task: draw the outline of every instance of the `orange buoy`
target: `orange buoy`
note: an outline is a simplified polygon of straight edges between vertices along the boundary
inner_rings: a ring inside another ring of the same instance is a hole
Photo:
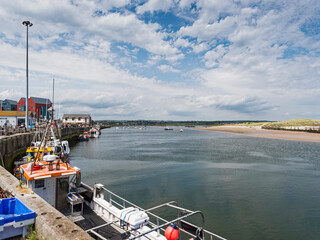
[[[165,236],[167,240],[177,240],[179,236],[179,230],[175,224],[173,224],[167,227],[165,232]]]

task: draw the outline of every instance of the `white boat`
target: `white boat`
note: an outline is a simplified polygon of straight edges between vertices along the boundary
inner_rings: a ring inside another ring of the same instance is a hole
[[[89,134],[90,138],[98,138],[99,137],[101,133],[99,132],[101,131],[96,128],[92,128],[89,130]]]
[[[57,138],[54,129],[57,126],[50,121],[49,121],[47,125],[44,133],[42,137],[41,141],[33,141],[30,148],[34,148],[38,149],[39,147],[43,148],[44,147],[50,147],[52,150],[51,154],[54,154],[58,155],[63,158],[68,159],[70,154],[70,150],[69,143],[68,141]],[[50,133],[48,132],[49,130],[50,128]]]
[[[61,140],[56,138],[54,131],[54,125],[49,122],[46,125],[44,132],[36,132],[32,141],[30,147],[28,147],[26,151],[27,155],[19,160],[14,162],[14,170],[15,176],[19,177],[20,175],[19,171],[19,166],[26,163],[33,161],[37,161],[41,158],[43,158],[48,155],[56,155],[65,162],[69,161],[70,151],[69,142],[65,140]]]

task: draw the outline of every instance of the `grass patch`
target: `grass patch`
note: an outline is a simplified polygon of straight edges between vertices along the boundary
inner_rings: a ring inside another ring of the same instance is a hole
[[[26,240],[38,240],[39,238],[38,239],[38,234],[37,230],[35,230],[33,225],[31,225],[30,227],[29,225],[28,232],[28,238],[27,236]]]
[[[278,122],[270,122],[263,125],[264,127],[269,128],[285,127],[296,126],[315,126],[320,125],[320,120],[310,119],[293,119],[291,120],[284,121]]]

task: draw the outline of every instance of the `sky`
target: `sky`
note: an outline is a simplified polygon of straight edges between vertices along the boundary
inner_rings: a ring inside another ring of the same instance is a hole
[[[286,120],[296,118],[307,118],[320,119],[320,0],[146,0],[142,1],[132,0],[0,0],[0,99],[18,100],[26,95],[26,26],[22,25],[23,21],[28,20],[34,24],[29,30],[29,96],[48,98],[52,99],[52,79],[55,79],[55,99],[56,117],[60,117],[65,113],[88,113],[96,120],[202,120],[206,121],[223,120]]]

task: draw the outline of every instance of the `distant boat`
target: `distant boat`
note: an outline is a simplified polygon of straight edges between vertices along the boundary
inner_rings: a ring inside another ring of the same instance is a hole
[[[165,127],[164,130],[173,130],[173,128]]]
[[[87,132],[83,132],[85,133],[79,135],[78,140],[81,141],[89,141],[90,136]]]
[[[98,138],[100,135],[100,130],[99,130],[95,128],[91,128],[89,131],[90,138]]]
[[[180,132],[183,132],[183,129],[180,129]]]

